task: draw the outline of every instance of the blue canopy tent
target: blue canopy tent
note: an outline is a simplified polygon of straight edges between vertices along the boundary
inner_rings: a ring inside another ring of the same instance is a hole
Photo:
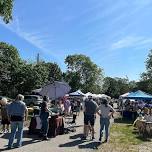
[[[125,99],[129,99],[142,100],[152,100],[152,95],[144,92],[140,90],[134,92],[132,92],[128,94],[128,95],[123,98]]]

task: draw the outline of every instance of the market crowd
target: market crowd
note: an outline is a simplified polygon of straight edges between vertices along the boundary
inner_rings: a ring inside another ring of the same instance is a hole
[[[76,118],[79,114],[81,109],[82,111],[83,109],[84,119],[84,127],[82,140],[85,140],[88,136],[89,132],[91,132],[92,138],[93,141],[95,138],[94,134],[95,132],[94,127],[96,119],[97,113],[100,117],[100,126],[99,137],[99,141],[102,141],[104,129],[105,127],[105,142],[109,142],[109,134],[110,120],[113,115],[115,111],[114,109],[109,103],[108,99],[102,99],[100,100],[100,104],[94,100],[92,96],[91,95],[82,102],[78,99],[77,100],[73,99],[70,99],[67,97],[61,99],[57,102],[51,102],[51,106],[50,103],[49,98],[46,96],[43,97],[43,102],[42,102],[39,115],[40,115],[41,122],[41,126],[40,133],[39,135],[42,140],[48,140],[47,133],[48,135],[49,122],[48,120],[50,115],[55,111],[50,111],[50,107],[55,107],[57,110],[58,114],[63,116],[64,117],[74,115],[72,123],[76,123]],[[24,96],[20,94],[19,94],[14,101],[8,103],[6,98],[2,98],[0,101],[1,107],[1,115],[2,133],[6,133],[10,132],[10,136],[8,142],[8,149],[10,149],[15,146],[14,145],[14,141],[15,137],[17,138],[17,142],[15,147],[18,148],[22,146],[23,132],[24,125],[24,121],[27,121],[28,115],[28,109],[23,101],[24,101]],[[11,128],[11,131],[8,129]]]

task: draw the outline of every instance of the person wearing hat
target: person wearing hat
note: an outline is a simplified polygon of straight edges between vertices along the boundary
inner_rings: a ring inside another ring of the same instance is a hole
[[[101,141],[103,136],[103,130],[105,127],[105,142],[108,142],[109,140],[109,136],[110,124],[110,120],[115,111],[111,105],[109,105],[109,103],[107,99],[105,98],[103,99],[101,99],[101,104],[98,109],[98,113],[100,116],[100,134],[99,141]]]

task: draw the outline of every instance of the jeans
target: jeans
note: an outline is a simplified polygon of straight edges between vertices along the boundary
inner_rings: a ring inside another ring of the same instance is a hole
[[[110,123],[110,119],[108,118],[102,118],[101,116],[100,121],[100,138],[102,138],[103,134],[103,130],[105,126],[105,139],[108,140],[109,135]]]
[[[16,139],[17,137],[17,145],[18,147],[22,146],[22,142],[23,130],[23,121],[14,121],[16,122],[11,122],[11,132],[8,144],[8,147],[12,147],[13,146],[13,142],[15,138],[17,130],[18,128],[18,133]]]
[[[45,137],[47,137],[48,129],[48,120],[41,120],[42,125],[41,130],[42,135]]]

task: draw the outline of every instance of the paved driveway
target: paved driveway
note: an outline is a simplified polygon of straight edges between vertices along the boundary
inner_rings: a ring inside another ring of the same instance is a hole
[[[38,136],[31,136],[27,135],[28,128],[25,128],[24,131],[23,146],[20,148],[16,149],[6,150],[6,146],[8,141],[8,135],[1,135],[0,142],[0,152],[4,151],[19,152],[80,152],[91,151],[95,149],[99,144],[97,139],[100,137],[98,137],[99,127],[99,116],[97,116],[95,127],[96,128],[96,132],[95,137],[97,138],[93,141],[89,140],[92,138],[88,138],[85,142],[80,139],[81,136],[83,131],[83,113],[81,113],[78,117],[77,121],[77,125],[76,132],[72,133],[72,132],[68,134],[60,135],[54,138],[51,138],[50,141],[41,141],[36,137]]]

